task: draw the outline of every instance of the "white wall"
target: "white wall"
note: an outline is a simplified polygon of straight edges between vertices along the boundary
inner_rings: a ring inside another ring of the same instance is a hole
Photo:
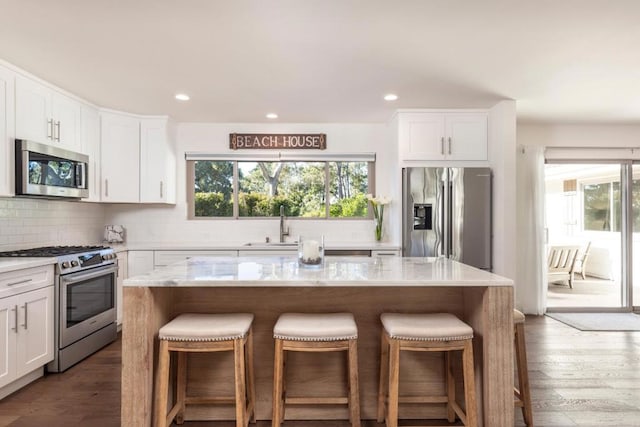
[[[489,158],[493,176],[493,272],[512,279],[517,281],[516,262],[516,250],[517,246],[516,235],[516,167],[515,163],[516,149],[516,101],[502,101],[489,110],[489,133],[490,147]]]
[[[102,241],[105,222],[104,207],[101,205],[81,202],[55,201],[43,199],[13,198],[0,198],[0,251],[55,245],[70,245],[97,244]]]
[[[203,151],[213,153],[229,153],[229,133],[325,133],[327,137],[327,153],[353,153],[376,152],[376,194],[390,196],[393,200],[385,212],[386,242],[399,244],[400,232],[400,194],[395,194],[400,178],[397,163],[397,142],[387,124],[252,124],[180,123],[177,127],[177,201],[176,206],[114,205],[107,208],[109,223],[125,225],[127,232],[127,243],[172,243],[193,244],[238,243],[253,241],[263,241],[267,236],[276,241],[279,234],[279,218],[242,220],[187,220],[186,189],[186,164],[183,154],[188,151]],[[322,232],[327,242],[372,242],[374,233],[373,220],[329,220],[287,219],[291,241],[295,235]]]
[[[517,123],[518,145],[530,145],[566,147],[640,147],[640,125],[621,125],[575,124],[537,124]]]

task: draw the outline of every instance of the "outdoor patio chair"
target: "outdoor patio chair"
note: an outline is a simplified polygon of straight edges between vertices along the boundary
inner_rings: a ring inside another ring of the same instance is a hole
[[[548,259],[548,282],[556,282],[561,281],[567,284],[571,289],[574,276],[573,270],[577,255],[580,249],[580,246],[552,246],[549,248]]]
[[[574,266],[571,272],[573,278],[576,273],[580,274],[583,280],[586,279],[586,265],[590,250],[591,242],[589,241],[585,249],[582,253],[577,256],[575,261]]]

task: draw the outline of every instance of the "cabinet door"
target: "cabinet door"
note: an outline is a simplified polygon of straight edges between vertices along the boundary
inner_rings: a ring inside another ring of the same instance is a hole
[[[102,195],[101,200],[107,202],[139,202],[139,120],[127,116],[110,113],[101,113],[101,153]]]
[[[94,202],[100,201],[101,190],[100,167],[100,161],[101,157],[100,148],[100,117],[97,109],[85,105],[82,108],[82,127],[81,152],[89,156],[88,175],[89,197],[82,200]]]
[[[116,302],[117,322],[118,326],[122,324],[123,314],[123,282],[127,277],[127,252],[121,252],[117,254],[118,266],[117,285]]]
[[[15,75],[10,71],[4,68],[0,67],[0,196],[12,196],[15,194],[14,183],[14,137],[13,132],[15,120],[13,114],[14,110],[13,105],[14,81]]]
[[[17,354],[16,358],[17,364],[17,375],[22,376],[36,369],[53,360],[54,328],[54,286],[49,286],[17,296],[19,313]]]
[[[146,119],[141,121],[140,140],[140,201],[144,203],[175,203],[175,154],[172,148],[172,142],[169,137],[167,119]]]
[[[16,111],[16,138],[36,141],[42,143],[49,144],[53,144],[53,121],[51,108],[52,102],[52,91],[48,88],[36,82],[21,76],[16,76],[16,97],[15,101]]]
[[[80,103],[64,95],[54,92],[52,99],[52,110],[54,122],[54,141],[55,145],[68,150],[77,151],[81,150],[81,129],[82,106]]]
[[[16,364],[15,357],[16,341],[17,333],[15,329],[17,325],[16,314],[18,306],[15,297],[0,299],[0,388],[16,379]]]
[[[488,160],[488,128],[487,124],[488,120],[487,115],[483,113],[454,113],[446,115],[447,155],[449,160]]]
[[[439,113],[401,113],[399,120],[399,136],[401,156],[401,160],[445,160],[445,137],[444,115]]]
[[[128,276],[131,277],[147,273],[154,269],[154,251],[128,251],[128,260],[127,264],[128,270]]]

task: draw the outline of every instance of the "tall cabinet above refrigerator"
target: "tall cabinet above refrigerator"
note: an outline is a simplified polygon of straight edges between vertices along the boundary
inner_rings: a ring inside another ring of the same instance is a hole
[[[478,268],[490,271],[492,267],[491,238],[491,170],[487,168],[412,167],[403,169],[403,256],[422,257],[447,257]]]

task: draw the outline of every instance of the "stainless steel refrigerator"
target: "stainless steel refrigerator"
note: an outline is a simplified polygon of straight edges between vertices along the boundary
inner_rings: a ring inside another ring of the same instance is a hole
[[[484,270],[492,271],[491,238],[491,169],[484,168],[412,167],[403,169],[403,256],[422,257],[435,257],[444,256]]]

